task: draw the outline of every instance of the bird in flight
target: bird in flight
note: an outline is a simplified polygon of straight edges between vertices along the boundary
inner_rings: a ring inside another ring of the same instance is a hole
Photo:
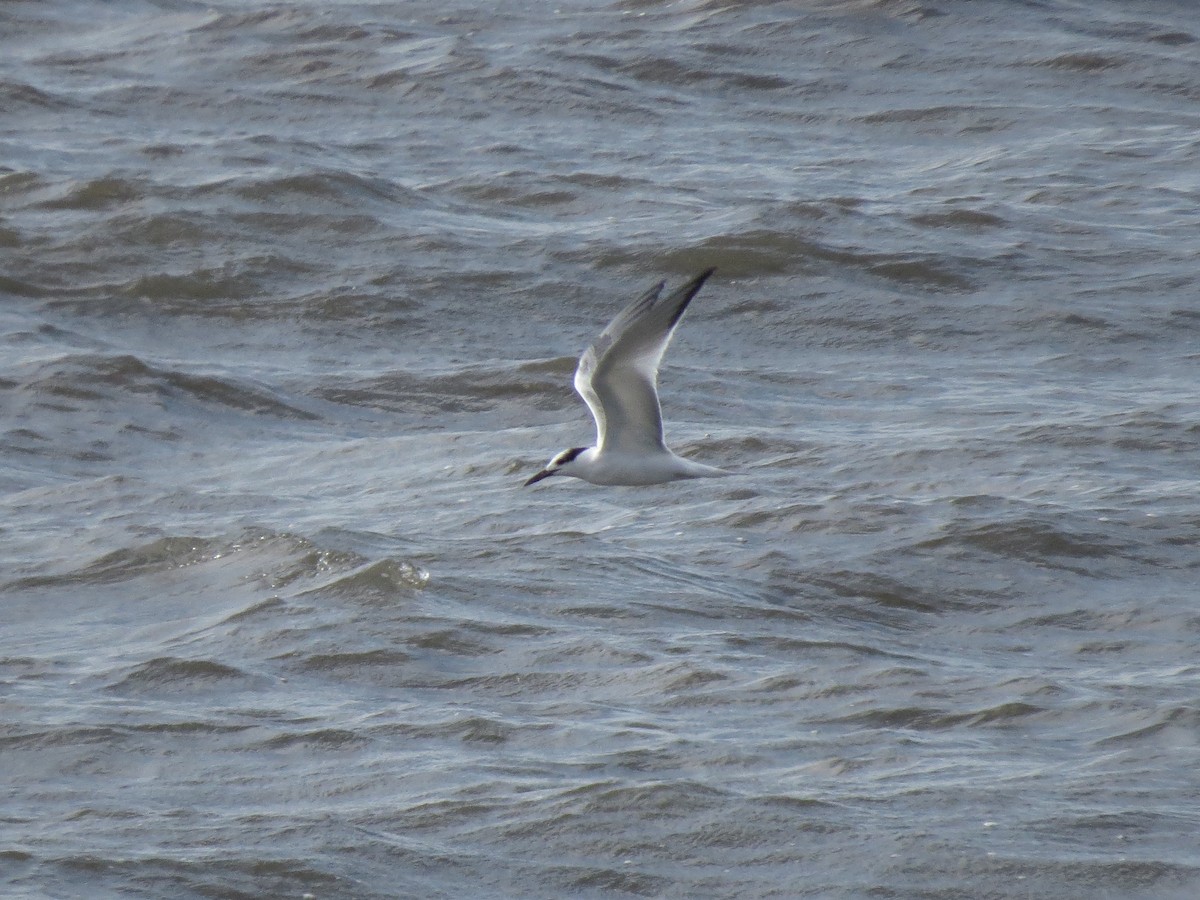
[[[660,281],[617,315],[581,357],[574,376],[574,386],[591,411],[598,432],[594,447],[566,449],[554,456],[544,468],[525,482],[526,486],[556,475],[575,477],[597,485],[651,485],[683,479],[723,476],[731,473],[679,457],[666,446],[657,387],[658,370],[673,333],[693,297],[715,270],[709,268],[664,298],[659,299],[665,283]]]

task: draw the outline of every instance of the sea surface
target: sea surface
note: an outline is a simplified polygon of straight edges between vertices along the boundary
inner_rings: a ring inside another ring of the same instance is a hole
[[[1192,1],[967,0],[344,2],[10,0],[0,5],[0,888],[3,898],[1190,898],[1200,891],[1200,12]],[[678,331],[660,378],[669,442],[683,456],[736,471],[733,478],[611,489],[563,478],[521,487],[556,451],[592,442],[592,422],[569,382],[579,353],[627,301],[661,278],[672,285],[717,266]]]

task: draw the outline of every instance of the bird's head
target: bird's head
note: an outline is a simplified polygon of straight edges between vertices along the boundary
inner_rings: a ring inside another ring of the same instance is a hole
[[[556,454],[544,468],[525,482],[525,486],[531,485],[548,477],[556,475],[571,475],[575,474],[574,470],[577,464],[577,459],[588,448],[571,448]]]

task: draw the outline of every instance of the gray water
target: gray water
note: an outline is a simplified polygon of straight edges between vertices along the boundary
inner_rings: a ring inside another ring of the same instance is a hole
[[[1200,11],[1190,2],[828,0],[824,2],[298,3],[56,0],[0,3],[0,769],[0,892],[6,897],[336,898],[587,897],[1192,898],[1200,887],[1200,643],[1197,464],[1200,447]],[[719,268],[683,320],[660,379],[670,442],[682,455],[739,472],[733,479],[603,489],[565,478],[520,487],[557,450],[591,441],[591,421],[569,384],[577,355],[622,305],[659,278],[675,285],[708,265]]]

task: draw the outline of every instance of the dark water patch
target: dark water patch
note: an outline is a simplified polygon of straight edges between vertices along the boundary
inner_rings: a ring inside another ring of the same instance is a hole
[[[779,504],[773,504],[770,508],[760,509],[740,509],[727,513],[717,520],[730,528],[755,529],[766,526],[781,527],[793,532],[813,528],[822,515],[822,504],[807,502]],[[795,458],[790,456],[782,458],[789,463]]]
[[[316,395],[322,399],[337,403],[413,414],[419,417],[451,413],[479,412],[496,408],[497,403],[537,407],[553,398],[558,402],[542,408],[561,409],[571,398],[563,388],[577,362],[574,356],[495,367],[473,366],[443,373],[398,372],[372,379],[348,382],[343,377],[337,385],[330,384],[317,390]]]
[[[1018,725],[1024,727],[1026,718],[1048,712],[1044,708],[1031,704],[1014,701],[971,713],[966,720],[967,725]]]
[[[616,672],[653,663],[655,657],[650,654],[630,650],[616,645],[611,640],[582,639],[568,642],[558,641],[543,641],[528,649],[530,661],[538,667],[562,671],[588,672],[598,670]],[[492,653],[496,648],[489,648]]]
[[[1046,313],[1033,321],[1032,326],[1036,328],[1047,327],[1065,327],[1069,329],[1085,329],[1095,332],[1102,333],[1118,327],[1116,323],[1102,316],[1083,314],[1078,312],[1065,310]]]
[[[61,747],[75,747],[95,745],[116,748],[124,745],[128,737],[126,729],[109,726],[58,725],[53,727],[25,730],[10,726],[0,730],[0,746],[12,750],[34,750]]]
[[[259,211],[238,213],[230,217],[231,222],[247,228],[257,236],[276,236],[294,243],[308,236],[323,242],[329,242],[338,238],[352,239],[365,238],[381,233],[384,226],[375,216],[360,212],[298,216],[284,210],[274,211]],[[301,274],[308,269],[298,269]]]
[[[564,190],[548,190],[541,186],[545,182],[540,178],[529,178],[533,173],[509,173],[500,173],[497,179],[481,183],[461,185],[457,190],[463,195],[479,202],[502,204],[507,207],[525,207],[533,209],[559,206],[572,203],[580,199],[575,192]]]
[[[189,737],[208,735],[220,736],[236,734],[254,729],[256,725],[216,722],[207,719],[200,721],[195,720],[128,724],[122,727],[131,734],[154,735],[163,735]]]
[[[109,238],[118,238],[129,245],[165,248],[183,245],[190,246],[220,240],[227,227],[227,223],[215,221],[202,214],[166,213],[147,215],[139,213],[135,215],[121,214],[106,219],[103,226]],[[184,282],[182,292],[184,296],[191,296]]]
[[[554,873],[564,880],[564,888],[572,892],[599,892],[604,896],[624,895],[638,897],[654,897],[665,896],[665,892],[675,884],[672,878],[609,868],[599,868],[577,867],[577,870],[564,872],[560,869]]]
[[[680,818],[688,812],[706,809],[736,799],[734,794],[710,783],[685,778],[677,780],[653,780],[641,783],[603,783],[575,789],[564,796],[579,815],[609,816],[630,809],[638,809],[643,813],[654,812],[668,818]]]
[[[37,172],[16,170],[0,166],[0,197],[7,204],[12,197],[28,194],[45,187],[47,183]]]
[[[233,193],[245,199],[280,206],[293,205],[299,202],[326,202],[360,211],[364,202],[385,204],[390,208],[410,205],[425,206],[429,204],[429,198],[398,183],[381,178],[357,175],[342,171],[330,170],[258,180],[239,184]]]
[[[32,298],[44,296],[46,292],[42,287],[33,283],[0,274],[0,294],[5,294],[13,296]]]
[[[302,591],[296,596],[311,600],[315,598],[339,598],[348,599],[360,604],[380,604],[389,605],[412,597],[414,593],[428,585],[430,577],[427,571],[407,561],[389,558],[370,562],[359,566],[349,573],[340,574],[318,585]]]
[[[367,558],[354,551],[323,546],[302,536],[289,533],[274,533],[267,531],[250,531],[236,543],[235,547],[262,547],[272,557],[272,565],[262,573],[265,582],[273,592],[290,588],[300,592],[315,582],[319,584],[331,578],[335,579],[343,573],[358,571],[368,564]],[[297,598],[295,594],[287,599],[288,605]]]
[[[328,653],[316,653],[304,656],[292,666],[297,671],[339,677],[361,678],[371,679],[370,670],[377,667],[390,668],[403,667],[413,659],[410,655],[393,648],[381,648],[369,650]]]
[[[975,118],[979,111],[973,106],[943,106],[894,109],[867,114],[861,117],[859,121],[869,125],[922,123],[931,122],[957,121],[966,118]]]
[[[1087,641],[1079,645],[1076,651],[1081,654],[1123,654],[1134,648],[1134,642],[1117,640]]]
[[[964,291],[971,289],[972,283],[966,277],[944,269],[941,264],[929,258],[923,259],[903,259],[892,262],[880,262],[872,264],[868,269],[871,274],[897,282],[913,284],[935,290]]]
[[[1191,102],[1200,101],[1200,86],[1194,81],[1165,80],[1158,77],[1134,83],[1131,86],[1144,91],[1151,95],[1159,94],[1176,97]]]
[[[1111,69],[1123,67],[1127,63],[1121,56],[1096,52],[1070,52],[1027,64],[1035,67],[1083,73],[1093,73]]]
[[[407,638],[406,645],[421,650],[429,650],[470,657],[477,657],[500,652],[502,648],[498,642],[493,643],[480,640],[465,633],[462,627],[451,629],[440,629]],[[548,633],[548,629],[528,629],[525,633],[529,635],[540,633]],[[493,633],[491,628],[480,628],[480,632],[486,635]]]
[[[677,57],[664,57],[648,58],[623,63],[593,55],[590,61],[595,65],[606,67],[619,74],[638,82],[695,90],[710,89],[735,91],[749,93],[778,91],[792,86],[791,80],[772,74],[724,70],[713,67],[708,60],[692,63]]]
[[[427,672],[415,677],[411,673],[405,682],[409,685],[464,691],[475,697],[485,696],[515,700],[532,697],[564,697],[584,686],[602,687],[626,682],[622,675],[590,672],[545,672],[523,670],[499,674],[461,677],[431,675]]]
[[[82,184],[70,184],[59,191],[59,196],[43,201],[38,205],[43,209],[58,210],[99,211],[126,205],[142,199],[147,193],[146,185],[142,182],[118,177],[105,177],[91,180]]]
[[[301,41],[328,44],[340,44],[367,40],[382,35],[393,41],[413,36],[411,33],[391,27],[385,27],[373,22],[369,26],[348,23],[324,22],[296,31],[295,37]]]
[[[1104,614],[1088,609],[1077,609],[1065,611],[1059,611],[1031,617],[1023,620],[1018,624],[1038,629],[1047,628],[1060,628],[1093,633],[1102,631],[1105,619]]]
[[[777,675],[761,678],[743,688],[750,694],[774,695],[775,694],[805,696],[811,689],[811,682],[798,675]]]
[[[293,26],[299,26],[309,21],[308,12],[302,8],[281,8],[268,7],[232,12],[214,10],[201,22],[190,29],[198,33],[216,33],[223,36],[258,32],[264,35],[291,31]]]
[[[19,864],[33,861],[35,857],[34,853],[16,849],[0,850],[0,861],[8,865]]]
[[[653,674],[657,689],[665,694],[690,695],[698,691],[705,691],[713,685],[732,682],[732,674],[703,665],[684,662],[657,666]],[[686,702],[680,697],[676,697],[677,702]]]
[[[974,579],[965,583],[949,572],[942,573],[942,563],[920,561],[929,548],[923,545],[917,548],[919,555],[910,559],[896,558],[892,564],[896,574],[891,576],[864,570],[815,571],[781,553],[757,557],[753,566],[758,578],[767,578],[769,587],[767,595],[771,605],[790,608],[800,617],[807,611],[812,616],[841,618],[903,631],[924,629],[932,623],[930,617],[952,616],[962,611],[981,610],[1003,604],[1007,594],[998,581]],[[829,529],[833,539],[846,540],[846,529]],[[935,566],[936,575],[929,576],[930,565]],[[813,547],[821,544],[815,538],[810,540]],[[876,648],[872,652],[883,653]]]
[[[1178,407],[1147,407],[1111,413],[1093,420],[1048,422],[1018,426],[1008,430],[1014,437],[1027,444],[1097,452],[1105,448],[1132,453],[1175,453],[1193,451],[1200,448],[1200,433],[1186,410]]]
[[[540,724],[519,724],[488,716],[476,715],[456,715],[433,723],[407,724],[389,729],[393,734],[401,734],[412,740],[450,740],[457,743],[486,745],[499,745],[507,743],[521,733],[544,734],[551,726]],[[468,799],[465,804],[460,800],[439,800],[431,804],[441,808],[442,812],[449,815],[468,816],[492,805]]]
[[[1020,702],[1010,702],[982,710],[958,712],[922,706],[873,710],[837,717],[829,721],[847,724],[862,725],[875,728],[897,728],[921,731],[934,731],[983,725],[991,727],[1012,725],[1025,727],[1027,718],[1046,712],[1043,708]]]
[[[1130,897],[1181,900],[1190,896],[1200,878],[1200,866],[1165,861],[1118,858],[1116,850],[1070,849],[1063,847],[1059,836],[1048,835],[1034,848],[1003,852],[983,851],[974,853],[971,863],[964,863],[961,839],[939,847],[923,858],[920,865],[911,857],[897,861],[886,874],[886,885],[880,885],[878,892],[883,896],[917,896],[949,900],[960,896],[963,882],[982,885],[1019,885],[1019,893],[1003,888],[986,890],[985,895],[999,898],[1018,897]]]
[[[1150,36],[1146,39],[1152,42],[1172,47],[1179,47],[1188,45],[1196,42],[1200,39],[1190,32],[1182,31],[1165,31]]]
[[[1189,743],[1200,730],[1200,706],[1189,705],[1172,707],[1154,711],[1151,717],[1153,721],[1122,733],[1108,736],[1096,741],[1096,745],[1102,747],[1144,744],[1153,747],[1162,748]]]
[[[241,380],[151,365],[131,355],[71,354],[39,365],[22,380],[18,391],[31,397],[35,405],[65,412],[101,401],[126,400],[133,396],[150,398],[156,406],[174,400],[183,399],[234,411],[299,420],[316,420],[317,415],[286,402],[265,387]]]
[[[864,572],[841,572],[813,578],[810,582],[814,587],[826,589],[835,596],[862,600],[886,610],[908,611],[927,614],[945,611],[947,599],[944,594],[936,597],[923,595],[926,588],[913,586],[893,577],[878,573]]]
[[[255,682],[251,675],[236,668],[213,660],[199,659],[185,659],[174,657],[159,657],[136,666],[120,680],[109,685],[108,689],[122,693],[184,693],[237,689]]]
[[[244,609],[234,613],[223,620],[221,624],[235,624],[243,622],[265,622],[274,621],[280,613],[287,610],[288,605],[282,598],[275,596],[256,602]]]
[[[1027,517],[1021,520],[980,524],[966,521],[943,526],[944,535],[921,542],[918,547],[923,550],[951,550],[959,548],[1023,560],[1047,567],[1068,569],[1081,574],[1093,574],[1093,570],[1083,562],[1089,560],[1102,560],[1115,555],[1127,555],[1131,549],[1131,544],[1116,541],[1104,532],[1067,527],[1062,521],[1040,517]],[[1099,576],[1103,571],[1094,572]]]
[[[410,60],[401,65],[395,65],[390,58],[377,68],[363,72],[360,76],[362,88],[372,91],[391,91],[400,90],[412,95],[414,100],[428,102],[456,93],[454,82],[459,78],[470,81],[489,76],[498,79],[497,93],[521,84],[520,72],[502,67],[489,68],[479,56],[463,45],[456,46],[450,38],[415,39],[412,43]],[[541,98],[556,91],[552,88],[547,89],[544,83],[531,79],[529,83],[538,85]],[[506,99],[517,106],[522,97],[509,95]],[[526,109],[537,110],[536,104],[531,103]]]
[[[320,752],[348,752],[366,747],[371,742],[358,731],[333,728],[318,729],[278,734],[262,742],[262,748],[279,751],[312,750]]]
[[[362,569],[364,562],[362,557],[321,548],[301,537],[259,529],[250,529],[232,536],[168,535],[117,549],[79,567],[56,573],[20,578],[4,585],[5,590],[44,588],[67,588],[85,585],[113,584],[141,579],[181,581],[187,579],[203,580],[220,576],[230,582],[225,589],[238,585],[252,585],[274,590],[290,587],[298,589],[335,577],[338,571]],[[282,600],[268,598],[265,609],[287,609]],[[253,605],[244,612],[247,618],[255,618]],[[236,615],[226,621],[237,622]]]
[[[791,637],[767,634],[732,636],[726,640],[730,647],[784,658],[817,662],[823,658],[833,665],[849,664],[861,666],[866,659],[895,660],[910,663],[926,663],[927,661],[901,651],[860,643]],[[770,621],[770,616],[763,616],[765,620]]]
[[[644,183],[644,179],[622,173],[583,171],[577,171],[566,175],[559,176],[559,180],[566,184],[584,188],[599,190],[625,190],[636,189],[639,185]]]
[[[180,391],[198,401],[229,409],[248,412],[258,415],[271,415],[289,419],[316,421],[319,416],[282,400],[264,387],[217,377],[196,375],[180,372],[167,372],[161,376],[171,388]]]
[[[1150,832],[1161,827],[1182,829],[1189,826],[1186,817],[1135,810],[1126,810],[1118,812],[1065,814],[1043,823],[1043,827],[1052,831],[1080,831],[1111,832],[1117,835],[1132,837],[1141,833]]]
[[[103,584],[129,580],[146,574],[173,570],[210,560],[225,546],[222,542],[208,538],[185,536],[159,538],[146,544],[114,551],[78,569],[64,574],[26,578],[11,583],[5,587],[18,588],[80,584]]]
[[[21,656],[0,656],[0,671],[4,671],[6,678],[12,681],[36,681],[56,677],[62,674],[61,663],[37,657]]]
[[[23,108],[34,111],[44,111],[49,110],[61,112],[74,108],[78,105],[66,96],[47,91],[26,83],[3,80],[0,84],[0,106],[13,113]]]
[[[958,271],[958,262],[943,256],[917,253],[872,253],[825,244],[804,238],[792,232],[765,230],[752,230],[739,233],[708,238],[686,251],[668,251],[662,254],[663,261],[671,271],[692,270],[703,264],[716,266],[723,276],[731,278],[790,273],[823,273],[846,270],[937,291],[966,291],[972,289],[972,282]],[[619,263],[620,255],[603,259],[608,264]]]
[[[153,896],[179,896],[220,897],[226,900],[251,900],[256,897],[354,896],[355,880],[322,868],[312,860],[284,855],[245,851],[244,842],[218,859],[192,859],[187,855],[159,853],[149,850],[133,854],[108,855],[96,852],[64,855],[49,854],[42,863],[42,879],[58,885],[64,896],[103,896],[110,890],[114,896],[127,895],[132,889]]]
[[[141,148],[141,153],[148,157],[156,159],[168,159],[185,155],[189,151],[186,147],[180,144],[165,142],[149,144]]]
[[[968,209],[954,209],[941,212],[928,212],[911,216],[909,221],[917,225],[933,228],[960,228],[970,230],[978,230],[1003,227],[1008,225],[1005,219],[992,213]]]
[[[240,309],[245,302],[265,293],[264,282],[276,279],[286,271],[296,275],[312,271],[310,266],[292,259],[275,257],[271,259],[248,260],[231,268],[202,268],[182,273],[164,272],[140,276],[121,285],[119,289],[122,295],[198,314],[203,314],[229,307]]]
[[[351,327],[381,332],[412,327],[412,317],[410,313],[419,309],[419,303],[399,296],[385,287],[361,289],[339,289],[325,290],[282,298],[269,304],[256,304],[256,316],[269,316],[287,320],[289,310],[310,322],[345,323]]]

